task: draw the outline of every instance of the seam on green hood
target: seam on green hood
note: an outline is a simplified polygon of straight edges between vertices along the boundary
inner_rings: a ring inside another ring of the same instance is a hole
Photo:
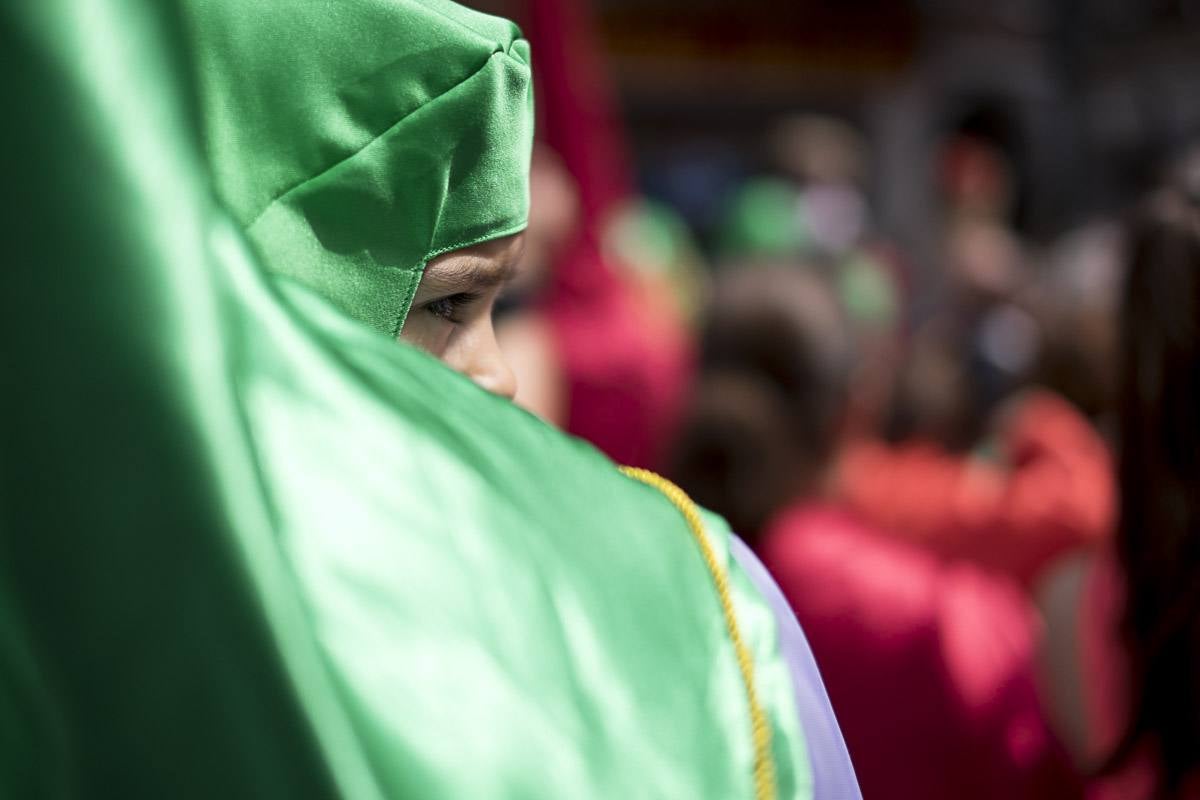
[[[510,52],[511,46],[506,49],[498,49],[489,54],[480,66],[444,91],[415,107],[402,116],[394,120],[392,124],[362,144],[351,153],[291,186],[273,198],[243,227],[249,231],[271,208],[311,182],[318,179],[343,164],[352,160],[373,144],[387,136],[410,116],[443,98],[480,74],[491,64],[493,58],[499,56],[508,58],[523,66],[528,66],[526,61]],[[514,39],[514,43],[523,39]]]

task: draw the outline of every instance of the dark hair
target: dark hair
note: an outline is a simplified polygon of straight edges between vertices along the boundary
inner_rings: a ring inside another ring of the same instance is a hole
[[[1200,765],[1200,194],[1174,187],[1154,197],[1133,227],[1122,321],[1122,363],[1118,394],[1120,434],[1119,478],[1122,504],[1116,545],[1127,588],[1122,634],[1130,655],[1132,702],[1128,728],[1108,767],[1120,767],[1146,747],[1160,760],[1162,797],[1175,797]]]
[[[813,269],[790,265],[746,268],[723,275],[718,279],[702,324],[699,375],[668,461],[668,473],[700,503],[724,515],[736,530],[750,539],[786,501],[811,489],[824,470],[834,446],[845,401],[850,355],[849,331],[837,297],[826,280]]]

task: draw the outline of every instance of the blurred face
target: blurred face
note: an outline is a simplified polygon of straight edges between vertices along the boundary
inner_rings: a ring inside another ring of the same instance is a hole
[[[493,306],[513,272],[523,246],[523,234],[518,234],[444,254],[434,259],[427,265],[399,338],[430,353],[455,370],[467,376],[488,391],[512,399],[516,389],[515,377],[501,353],[496,340],[492,317]]]

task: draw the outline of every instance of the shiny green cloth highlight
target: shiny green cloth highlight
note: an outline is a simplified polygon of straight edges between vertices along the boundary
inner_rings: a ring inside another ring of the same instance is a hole
[[[426,262],[438,254],[524,230],[528,209],[528,178],[533,122],[528,45],[512,22],[476,12],[445,0],[356,0],[352,2],[297,3],[292,0],[189,0],[183,3],[191,49],[195,54],[205,140],[219,193],[257,247],[267,268],[318,291],[356,319],[392,337],[399,332]]]
[[[375,334],[313,293],[281,293],[260,269],[241,232],[214,200],[195,128],[175,6],[163,0],[42,0],[0,6],[0,43],[12,66],[0,76],[0,105],[22,111],[0,130],[1,179],[23,191],[21,206],[0,218],[10,261],[0,275],[6,377],[0,438],[0,796],[19,798],[750,798],[752,755],[745,698],[712,586],[681,518],[662,496],[619,475],[607,460],[416,351]],[[811,798],[804,747],[771,612],[728,555],[728,532],[712,517],[708,533],[727,566],[774,737],[781,798]]]

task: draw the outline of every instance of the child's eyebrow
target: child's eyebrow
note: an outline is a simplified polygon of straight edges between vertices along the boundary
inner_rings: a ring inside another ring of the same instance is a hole
[[[515,261],[498,262],[476,257],[466,256],[458,259],[441,261],[432,269],[427,268],[424,276],[425,282],[430,284],[439,291],[456,291],[488,289],[506,282],[512,278],[515,271]]]

